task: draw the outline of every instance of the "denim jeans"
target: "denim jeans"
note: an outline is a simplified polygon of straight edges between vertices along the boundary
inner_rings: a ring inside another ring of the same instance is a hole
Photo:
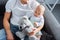
[[[18,30],[19,32],[19,29],[17,25],[14,25],[10,23],[10,27],[13,34],[15,34]],[[28,35],[27,37],[26,35],[24,40],[29,40]]]
[[[6,40],[6,36],[5,31],[6,30],[2,29],[0,31],[0,40]]]

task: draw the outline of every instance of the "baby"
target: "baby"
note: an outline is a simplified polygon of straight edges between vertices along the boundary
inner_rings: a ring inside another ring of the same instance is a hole
[[[28,14],[30,13],[25,14],[30,18],[31,23],[33,24],[35,28],[38,28],[36,29],[41,31],[34,31],[34,32],[36,35],[35,35],[38,39],[39,40],[40,40],[41,34],[42,36],[41,30],[44,24],[44,21],[43,12],[42,15],[40,9],[36,8],[38,9],[33,13]],[[31,37],[30,39],[32,40]],[[42,9],[42,11],[43,11],[43,10]],[[32,32],[32,33],[33,33],[33,32]]]
[[[43,15],[40,15],[40,13],[34,13],[30,18],[30,20],[34,26],[36,28],[37,28],[41,27],[44,23],[44,19]],[[39,40],[40,40],[41,34],[42,36],[41,29],[40,32],[37,32],[36,35]],[[38,28],[38,30],[39,30],[39,29]]]

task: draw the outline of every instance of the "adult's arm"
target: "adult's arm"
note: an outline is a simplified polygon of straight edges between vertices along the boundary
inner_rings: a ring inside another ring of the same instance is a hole
[[[3,24],[7,34],[10,32],[10,27],[9,20],[11,13],[7,12],[5,12],[4,19],[3,20]]]
[[[8,0],[5,7],[6,10],[5,11],[4,19],[3,20],[3,24],[7,35],[5,36],[7,36],[7,40],[13,40],[14,39],[12,33],[10,29],[9,19],[10,19],[11,12],[16,2],[16,0]]]
[[[5,12],[4,19],[3,20],[3,24],[6,32],[7,40],[14,40],[12,33],[10,29],[9,19],[11,14],[10,12]]]

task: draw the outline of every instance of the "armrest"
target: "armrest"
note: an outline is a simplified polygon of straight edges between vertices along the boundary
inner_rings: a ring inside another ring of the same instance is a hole
[[[45,22],[46,20],[45,25],[51,29],[52,33],[54,36],[56,40],[60,40],[60,25],[59,27],[60,24],[59,23],[53,14],[54,13],[51,13],[47,7],[45,6],[47,5],[43,5],[46,7],[45,15],[44,13],[45,18]]]

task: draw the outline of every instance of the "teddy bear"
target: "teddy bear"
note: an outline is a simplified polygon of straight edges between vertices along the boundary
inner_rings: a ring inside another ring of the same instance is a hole
[[[16,35],[22,40],[24,40],[24,38],[27,34],[28,35],[30,40],[37,40],[37,37],[35,36],[36,34],[30,36],[29,33],[34,32],[32,31],[36,30],[36,27],[34,27],[30,20],[29,20],[27,16],[24,16],[20,19],[22,20],[18,23],[21,24],[17,27],[19,27],[19,31],[16,32]]]

